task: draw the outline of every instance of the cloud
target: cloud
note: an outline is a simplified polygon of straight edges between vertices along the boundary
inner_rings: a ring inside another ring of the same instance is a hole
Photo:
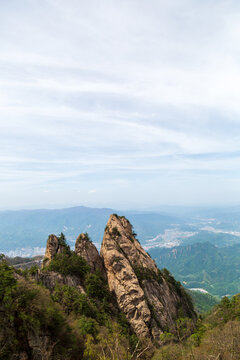
[[[96,189],[92,189],[88,192],[91,194],[96,193]]]
[[[100,186],[103,190],[94,197],[99,204],[115,199],[114,207],[125,197],[127,206],[144,200],[143,191],[152,199],[157,194],[166,197],[159,189],[165,187],[171,202],[181,198],[166,179],[172,176],[176,181],[176,189],[187,197],[190,188],[180,184],[183,179],[196,192],[201,191],[205,196],[195,196],[197,200],[216,201],[217,194],[211,197],[211,189],[221,176],[227,182],[239,176],[238,170],[240,146],[240,67],[239,63],[240,5],[237,1],[200,2],[187,0],[166,2],[154,0],[147,2],[134,0],[129,2],[91,0],[87,3],[74,0],[45,0],[40,3],[34,0],[13,1],[0,4],[0,32],[2,36],[0,55],[0,164],[2,189],[0,195],[9,194],[4,200],[6,205],[25,199],[30,202],[42,203],[38,194],[49,188],[49,202],[53,203],[61,197],[79,203],[89,201],[84,196]],[[201,179],[207,175],[210,183],[189,181],[197,176]],[[223,185],[219,190],[219,196],[223,201],[228,196]],[[151,191],[146,189],[145,184],[151,180]],[[79,198],[73,198],[80,186]],[[131,188],[134,181],[138,183],[137,189]],[[121,194],[120,188],[125,190],[125,195]]]

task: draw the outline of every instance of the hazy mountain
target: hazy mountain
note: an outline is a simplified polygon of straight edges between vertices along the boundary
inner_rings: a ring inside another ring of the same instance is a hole
[[[198,243],[190,245],[176,247],[169,249],[164,248],[152,249],[149,250],[150,255],[155,259],[159,268],[167,267],[177,279],[184,283],[187,288],[200,288],[205,290],[214,295],[222,296],[227,295],[231,295],[240,292],[240,271],[239,267],[240,259],[240,244],[235,245],[222,248],[219,248],[208,242],[206,243]]]
[[[4,252],[11,256],[34,256],[44,253],[44,244],[49,234],[53,233],[58,234],[62,231],[72,246],[80,232],[88,232],[91,238],[98,248],[99,248],[103,235],[103,229],[108,218],[111,213],[117,213],[120,215],[126,215],[132,223],[142,245],[148,250],[155,247],[171,247],[188,244],[193,244],[199,242],[209,242],[218,247],[223,247],[235,244],[240,243],[240,232],[237,230],[240,226],[240,222],[237,217],[238,211],[235,211],[235,220],[231,221],[231,216],[226,217],[227,221],[222,226],[222,214],[233,210],[225,208],[224,212],[216,209],[206,210],[205,216],[203,216],[203,208],[194,208],[192,212],[188,209],[183,208],[181,213],[179,208],[176,208],[176,216],[171,208],[169,213],[165,211],[160,212],[120,211],[114,209],[104,208],[91,208],[81,206],[71,208],[47,210],[46,209],[36,210],[4,211],[0,211],[0,252]]]
[[[88,232],[94,243],[99,247],[102,240],[104,227],[110,214],[115,213],[127,215],[130,220],[133,224],[136,232],[143,243],[148,239],[152,238],[162,232],[167,228],[172,227],[177,223],[184,223],[181,219],[170,215],[151,213],[129,212],[117,211],[113,209],[103,208],[102,209],[79,206],[80,207],[52,210],[35,210],[3,211],[0,212],[0,251],[4,252],[21,248],[25,248],[44,247],[47,238],[49,234],[54,233],[58,234],[62,231],[70,243],[75,241],[80,232]],[[29,254],[34,256],[34,253]]]

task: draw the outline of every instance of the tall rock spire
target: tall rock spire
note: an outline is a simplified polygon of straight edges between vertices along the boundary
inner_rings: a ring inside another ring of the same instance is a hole
[[[167,329],[171,328],[176,318],[180,316],[187,316],[195,318],[195,314],[192,305],[183,288],[168,274],[162,274],[158,269],[155,263],[142,247],[136,238],[130,223],[125,217],[122,217],[112,214],[109,219],[104,233],[101,251],[108,278],[109,287],[116,295],[119,308],[124,312],[133,329],[137,335],[141,337],[150,336],[155,339],[158,340],[162,332]]]

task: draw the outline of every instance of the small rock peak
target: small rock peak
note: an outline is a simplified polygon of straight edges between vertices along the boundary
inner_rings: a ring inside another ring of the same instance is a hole
[[[89,237],[88,233],[81,233],[77,238],[75,245],[75,250],[76,254],[78,250],[79,249],[87,247],[91,244],[95,247],[92,243],[92,242]]]
[[[43,261],[43,266],[47,266],[49,264],[56,254],[63,253],[67,246],[66,244],[64,235],[62,233],[59,238],[56,235],[52,234],[50,235],[49,236],[47,242],[45,254]]]
[[[99,254],[97,249],[90,239],[87,233],[81,233],[78,237],[75,244],[75,253],[85,259],[89,265],[91,270],[94,272],[94,271],[99,270],[102,274],[105,279],[106,275],[103,263],[103,261]]]
[[[113,234],[115,229],[116,231],[116,229],[121,233],[122,229],[128,235],[132,235],[132,226],[128,219],[125,218],[125,216],[120,216],[116,214],[111,214],[113,215],[110,215],[107,225],[105,229],[112,233],[113,231]]]

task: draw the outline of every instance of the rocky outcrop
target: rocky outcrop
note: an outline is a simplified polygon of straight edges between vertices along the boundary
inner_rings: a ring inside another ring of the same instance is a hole
[[[88,234],[81,233],[78,237],[75,244],[75,253],[85,259],[89,265],[92,272],[99,271],[100,271],[104,278],[106,278],[106,274],[103,262],[103,260],[100,256],[95,246],[91,241],[89,238]]]
[[[19,353],[9,354],[8,360],[27,360],[31,359],[36,360],[46,360],[54,358],[54,348],[59,342],[52,338],[51,334],[45,329],[45,331],[33,332],[35,331],[28,331],[25,333],[26,337],[25,340],[28,351],[23,351]]]
[[[79,277],[71,275],[63,275],[59,273],[51,271],[49,272],[38,271],[33,275],[33,279],[38,283],[42,284],[48,289],[52,292],[54,291],[56,285],[66,285],[68,286],[77,288],[81,293],[85,293],[85,291],[83,287],[82,281]]]
[[[28,332],[27,336],[28,338],[28,342],[29,346],[32,350],[32,358],[37,360],[44,359],[48,359],[53,358],[53,351],[56,344],[56,342],[53,342],[53,340],[50,335],[46,335],[46,333],[35,334],[34,332]],[[29,357],[25,358],[29,360]]]
[[[45,254],[43,261],[43,266],[45,266],[49,265],[49,264],[56,254],[62,253],[66,247],[65,245],[61,243],[61,242],[57,236],[53,234],[52,234],[48,237]]]
[[[130,223],[126,218],[115,215],[111,215],[107,224],[104,234],[101,250],[101,256],[103,257],[108,279],[110,290],[115,292],[119,308],[124,312],[134,331],[138,336],[143,337],[148,336],[157,340],[163,331],[172,327],[175,319],[180,315],[195,318],[195,314],[192,306],[183,289],[170,275],[167,277],[158,270],[155,263],[142,247],[135,237]]]

